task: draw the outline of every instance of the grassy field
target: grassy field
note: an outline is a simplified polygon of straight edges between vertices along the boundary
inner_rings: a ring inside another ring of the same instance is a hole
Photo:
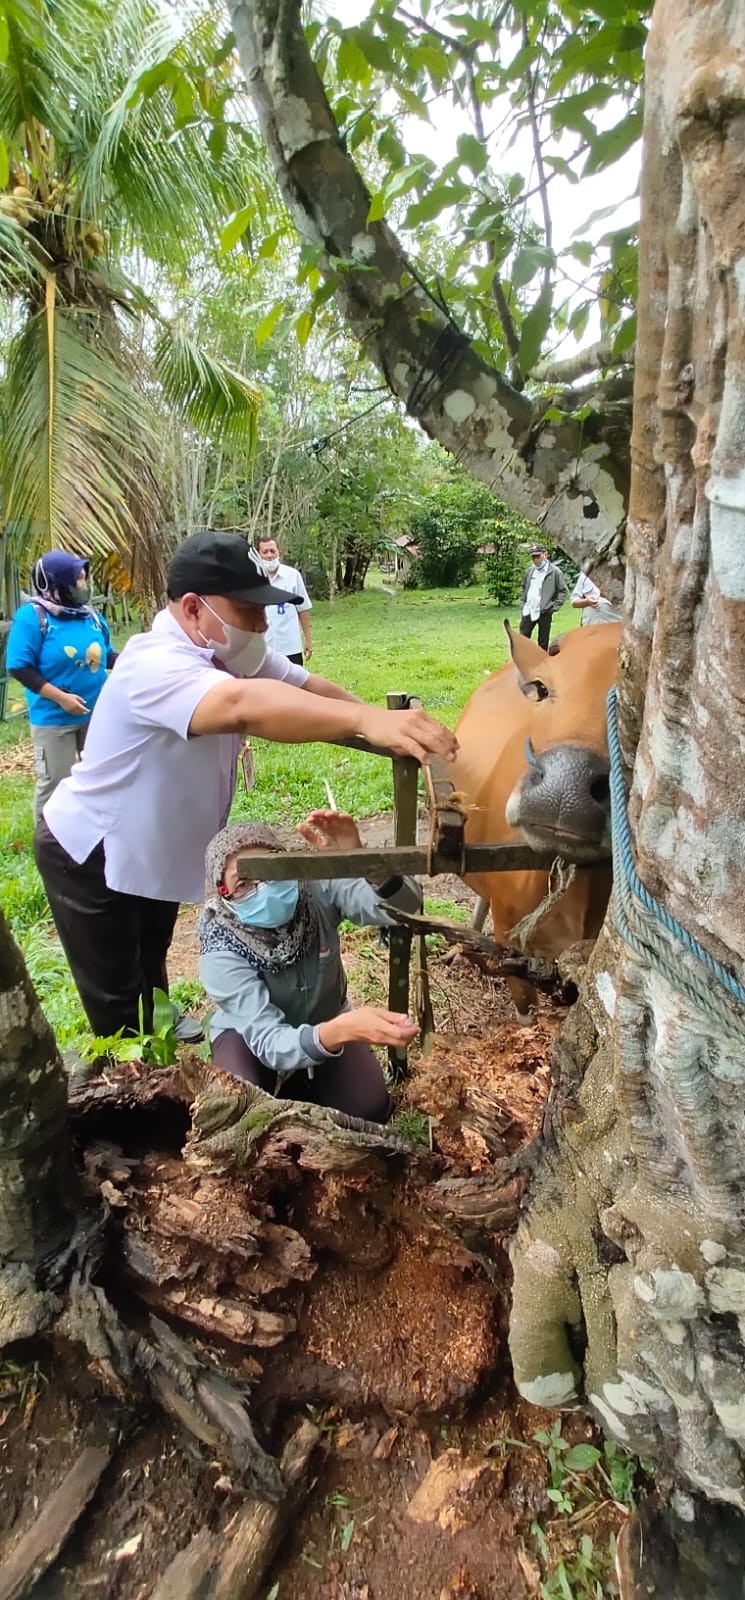
[[[454,591],[401,591],[392,596],[374,582],[365,593],[330,604],[319,602],[313,611],[313,669],[350,689],[369,702],[383,704],[388,690],[418,694],[428,710],[452,727],[476,685],[506,659],[507,647],[501,618],[506,614],[476,588]],[[62,1045],[76,1042],[85,1023],[59,947],[50,935],[49,910],[33,859],[31,803],[34,782],[27,773],[14,771],[29,732],[24,718],[0,725],[0,903],[23,947],[34,981]],[[392,808],[391,766],[383,760],[325,745],[288,747],[255,740],[256,787],[247,796],[240,780],[232,816],[292,824],[327,801],[323,779],[328,779],[339,807],[361,818]],[[575,625],[580,615],[566,606],[559,623],[562,629]],[[517,626],[518,614],[512,610],[510,620]]]

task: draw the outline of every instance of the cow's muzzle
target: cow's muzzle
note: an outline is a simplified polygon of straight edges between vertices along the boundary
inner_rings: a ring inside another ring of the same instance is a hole
[[[537,755],[529,748],[527,770],[507,801],[506,817],[510,826],[521,829],[529,843],[536,848],[565,848],[568,853],[580,854],[585,848],[592,857],[609,850],[610,826],[609,764],[606,756],[573,745],[558,745]]]

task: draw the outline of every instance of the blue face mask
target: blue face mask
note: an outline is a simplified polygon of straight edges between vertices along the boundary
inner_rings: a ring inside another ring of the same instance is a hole
[[[274,881],[260,884],[252,894],[240,900],[230,902],[231,910],[243,925],[264,928],[275,928],[283,926],[290,922],[297,908],[299,893],[298,881]]]

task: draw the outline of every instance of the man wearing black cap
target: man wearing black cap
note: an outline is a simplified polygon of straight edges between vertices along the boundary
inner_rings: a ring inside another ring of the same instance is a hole
[[[180,902],[202,900],[204,855],[208,842],[225,823],[232,803],[239,746],[247,734],[287,743],[332,742],[357,734],[392,753],[426,760],[431,752],[452,759],[457,746],[453,734],[420,711],[391,712],[366,705],[337,686],[265,648],[265,606],[296,599],[270,583],[259,558],[241,534],[205,530],[184,541],[171,561],[167,578],[168,606],[156,616],[151,632],[129,639],[95,707],[82,760],[48,800],[35,834],[35,852],[56,925],[92,1029],[100,1037],[137,1029],[140,998],[148,1027],[154,987],[167,988],[166,959]]]
[[[525,571],[522,588],[520,633],[530,637],[537,625],[538,631],[538,642],[542,649],[548,651],[552,617],[566,601],[568,593],[567,583],[559,567],[549,561],[546,547],[538,543],[531,548],[531,566]]]

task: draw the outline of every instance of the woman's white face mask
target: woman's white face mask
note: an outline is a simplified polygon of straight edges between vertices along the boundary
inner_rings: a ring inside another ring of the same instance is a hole
[[[202,603],[211,614],[218,621],[226,639],[225,643],[205,634],[198,630],[207,647],[212,648],[220,660],[235,675],[254,676],[263,664],[266,654],[266,648],[264,634],[240,629],[227,622],[217,614],[204,598],[200,596]]]

